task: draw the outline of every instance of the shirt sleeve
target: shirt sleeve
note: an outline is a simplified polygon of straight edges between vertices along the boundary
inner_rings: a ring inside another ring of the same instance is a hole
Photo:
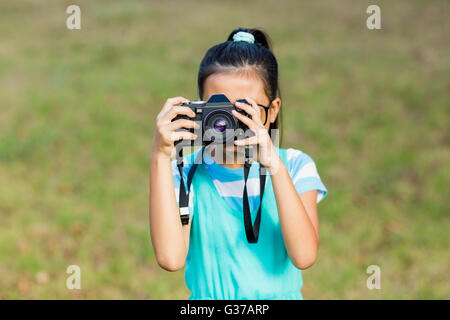
[[[312,158],[308,155],[299,150],[288,148],[287,151],[287,156],[288,170],[292,179],[293,183],[298,194],[313,190],[317,190],[317,203],[321,201],[327,194],[328,192],[319,175],[315,164]]]

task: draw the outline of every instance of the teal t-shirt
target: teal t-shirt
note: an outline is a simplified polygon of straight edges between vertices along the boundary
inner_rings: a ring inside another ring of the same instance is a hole
[[[301,299],[302,276],[301,271],[292,264],[285,247],[280,225],[275,197],[273,192],[270,174],[267,178],[262,205],[260,232],[258,242],[253,244],[248,243],[245,233],[242,209],[234,207],[231,202],[221,195],[211,175],[211,167],[220,166],[219,170],[228,168],[210,162],[206,161],[199,165],[193,179],[191,190],[195,190],[195,195],[190,197],[190,208],[192,220],[189,249],[186,262],[185,275],[187,286],[191,292],[190,299]],[[283,161],[287,165],[289,155],[286,149],[277,149]],[[321,198],[325,196],[327,191],[319,179],[316,189],[322,193]],[[254,205],[250,207],[253,222],[259,205]],[[258,172],[253,166],[259,167],[259,163],[254,163],[251,170]],[[191,156],[196,157],[198,150]]]

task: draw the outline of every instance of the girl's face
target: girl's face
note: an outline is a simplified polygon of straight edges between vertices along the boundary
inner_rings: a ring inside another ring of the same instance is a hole
[[[240,99],[243,99],[247,96],[254,100],[256,103],[268,106],[270,102],[264,90],[264,86],[263,82],[256,74],[250,73],[234,73],[216,73],[211,75],[205,80],[204,87],[204,95],[203,100],[208,100],[213,94],[225,94],[229,100],[233,103]],[[278,113],[281,103],[280,99],[276,98],[272,103],[268,113],[268,118],[264,127],[268,129],[271,122],[274,122]],[[265,119],[265,112],[261,106],[261,122],[264,123]]]
[[[205,80],[204,87],[204,93],[203,100],[208,100],[213,94],[225,94],[228,99],[233,103],[240,99],[245,99],[247,96],[252,99],[258,104],[269,106],[270,101],[265,92],[263,81],[255,74],[250,72],[248,73],[231,72],[229,73],[216,73],[211,75]],[[271,103],[269,111],[267,114],[267,120],[264,126],[268,130],[271,124],[275,121],[281,105],[281,98],[277,98]],[[226,146],[226,151],[236,153],[237,149],[236,146]],[[261,123],[265,122],[265,110],[261,107]]]

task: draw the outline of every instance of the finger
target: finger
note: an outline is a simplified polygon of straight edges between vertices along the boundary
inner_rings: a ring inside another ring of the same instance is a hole
[[[191,140],[195,140],[197,137],[197,135],[193,133],[185,131],[175,131],[171,133],[170,138],[171,141],[176,141],[186,139]]]
[[[252,107],[256,110],[257,110],[260,115],[261,111],[258,105],[255,100],[254,100],[250,97],[246,96],[246,98],[245,98],[247,102],[249,102]]]
[[[235,145],[239,146],[250,145],[254,145],[258,144],[258,138],[257,136],[253,136],[251,137],[239,140],[236,140],[234,141]]]
[[[200,126],[195,121],[186,119],[179,119],[177,120],[172,122],[168,125],[168,129],[171,131],[174,131],[181,128],[192,129],[199,129]]]
[[[252,107],[256,109],[258,114],[258,121],[262,126],[263,124],[261,120],[261,115],[263,112],[260,107],[256,102],[256,101],[251,98],[247,96],[245,99],[252,105]],[[264,113],[266,116],[265,112],[264,110]]]
[[[185,98],[180,96],[176,97],[175,97],[167,99],[163,107],[163,110],[167,110],[174,106],[185,102],[189,102],[190,101]]]
[[[256,131],[258,129],[258,125],[251,119],[241,114],[235,110],[232,110],[232,114],[239,120],[248,126],[252,131]]]
[[[244,111],[251,116],[252,119],[254,120],[258,118],[260,118],[259,111],[259,107],[258,110],[257,110],[250,105],[245,103],[240,102],[236,102],[235,105],[238,108]]]
[[[185,103],[183,102],[188,102],[190,101],[183,97],[173,97],[175,98],[171,98],[167,99],[165,103],[162,108],[157,117],[157,119],[162,119],[172,107],[178,104]]]
[[[256,102],[251,98],[247,96],[246,95],[245,99],[248,103],[249,102],[252,107],[256,109],[259,109]]]
[[[235,106],[242,110],[243,110],[249,114],[250,115],[255,116],[259,110],[259,107],[258,110],[254,108],[253,107],[252,105],[242,102],[235,102]]]
[[[193,117],[195,117],[195,112],[191,109],[189,107],[181,106],[172,106],[166,113],[163,117],[164,120],[166,121],[170,121],[176,117],[178,115],[186,115],[192,118]]]

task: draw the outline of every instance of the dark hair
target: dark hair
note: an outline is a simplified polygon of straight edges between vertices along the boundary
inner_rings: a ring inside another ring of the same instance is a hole
[[[203,99],[204,87],[205,80],[211,75],[215,73],[228,72],[234,69],[239,72],[239,69],[250,67],[256,72],[264,83],[265,92],[271,103],[276,98],[281,96],[278,81],[278,65],[275,57],[271,50],[270,39],[266,33],[259,29],[251,28],[237,28],[231,32],[226,41],[211,47],[206,53],[200,64],[198,75],[198,91],[200,99]],[[243,41],[233,41],[233,36],[240,31],[248,32],[253,35],[255,39],[254,43],[250,43]],[[269,125],[269,133],[271,133],[271,129],[281,129],[281,112],[279,112],[275,121]],[[280,136],[280,144],[281,142],[281,134]]]

